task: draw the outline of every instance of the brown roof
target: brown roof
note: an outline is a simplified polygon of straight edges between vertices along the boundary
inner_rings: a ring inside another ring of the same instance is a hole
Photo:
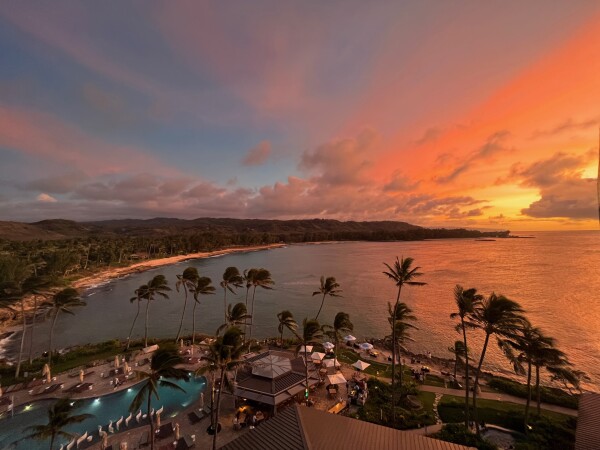
[[[294,404],[283,411],[254,430],[250,430],[238,438],[221,448],[225,450],[243,450],[250,449],[273,450],[279,449],[300,450],[346,450],[350,449],[407,450],[465,450],[467,447],[422,436],[413,433],[390,428]]]
[[[577,424],[575,450],[600,450],[600,394],[596,393],[585,393],[580,396]]]

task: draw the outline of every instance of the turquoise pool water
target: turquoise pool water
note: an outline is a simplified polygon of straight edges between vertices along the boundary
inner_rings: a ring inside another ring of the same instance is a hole
[[[116,422],[122,415],[125,419],[129,414],[129,406],[132,400],[139,390],[139,386],[134,386],[126,390],[93,399],[75,400],[75,414],[92,413],[94,417],[66,429],[66,431],[80,434],[87,433],[94,436],[94,442],[99,443],[98,430],[98,425],[102,425],[105,432],[107,425],[110,421]],[[28,439],[15,442],[24,436],[24,429],[29,426],[47,423],[47,411],[53,400],[35,401],[28,405],[22,405],[16,408],[14,416],[10,416],[0,419],[0,449],[36,450],[48,449],[49,441],[40,441]],[[159,400],[153,399],[152,403],[155,410],[164,407],[161,417],[164,423],[197,400],[200,394],[206,388],[206,379],[202,377],[192,377],[188,382],[182,381],[177,381],[178,385],[183,388],[185,392],[162,387],[159,388]],[[129,429],[137,425],[135,417],[131,420]],[[58,439],[56,448],[65,443],[63,439]]]

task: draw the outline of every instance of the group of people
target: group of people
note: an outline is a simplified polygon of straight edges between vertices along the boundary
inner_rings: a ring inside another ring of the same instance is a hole
[[[235,430],[239,430],[243,427],[247,426],[251,429],[255,428],[264,418],[264,414],[260,411],[250,414],[246,414],[242,418],[242,411],[238,410],[235,415],[233,421],[233,426]]]

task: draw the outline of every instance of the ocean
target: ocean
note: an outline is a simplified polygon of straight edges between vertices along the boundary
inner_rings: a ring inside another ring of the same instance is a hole
[[[55,328],[55,344],[57,348],[126,337],[136,311],[136,305],[129,302],[136,288],[158,273],[165,274],[173,289],[169,300],[157,299],[150,307],[149,335],[157,337],[168,337],[177,334],[184,294],[175,292],[176,276],[188,266],[195,266],[202,275],[211,277],[217,289],[216,295],[202,297],[197,310],[197,331],[212,334],[223,321],[223,291],[218,284],[227,265],[240,268],[263,267],[269,269],[276,284],[273,290],[256,289],[254,336],[260,338],[278,335],[276,313],[288,308],[300,324],[304,317],[314,317],[319,308],[322,296],[311,296],[318,289],[320,276],[335,276],[343,291],[341,297],[327,297],[320,317],[322,323],[331,323],[337,311],[347,312],[354,324],[354,335],[360,339],[388,335],[387,302],[395,301],[397,291],[393,283],[382,274],[385,262],[392,264],[396,257],[412,257],[423,274],[420,280],[426,282],[427,286],[403,288],[402,298],[413,310],[418,319],[408,347],[411,351],[451,357],[448,349],[460,336],[454,329],[456,322],[449,317],[454,310],[453,289],[457,283],[466,288],[475,287],[485,296],[495,291],[521,303],[530,321],[557,340],[557,346],[566,353],[577,369],[585,371],[591,379],[583,386],[600,392],[600,232],[596,231],[514,233],[532,238],[517,238],[482,241],[458,239],[404,242],[355,242],[302,245],[188,261],[128,276],[88,290],[83,295],[88,306],[77,309],[74,316],[60,315]],[[485,364],[486,369],[508,375],[512,374],[510,366],[492,342]],[[49,325],[47,321],[37,327],[35,348],[38,353],[46,350]],[[483,334],[474,330],[469,336],[474,354],[478,356]],[[7,354],[14,354],[17,348],[17,338],[2,342]],[[191,332],[191,309],[194,301],[189,298],[184,331]],[[140,314],[134,335],[138,338],[143,336],[144,315]],[[246,289],[240,289],[236,296],[228,294],[228,302],[244,301]]]

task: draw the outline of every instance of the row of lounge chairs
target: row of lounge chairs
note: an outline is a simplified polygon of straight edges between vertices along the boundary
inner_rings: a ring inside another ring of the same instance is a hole
[[[211,412],[211,408],[209,405],[205,405],[204,408],[192,411],[193,412],[188,413],[188,417],[190,421],[191,424],[195,424],[198,423],[207,417],[210,416]]]

